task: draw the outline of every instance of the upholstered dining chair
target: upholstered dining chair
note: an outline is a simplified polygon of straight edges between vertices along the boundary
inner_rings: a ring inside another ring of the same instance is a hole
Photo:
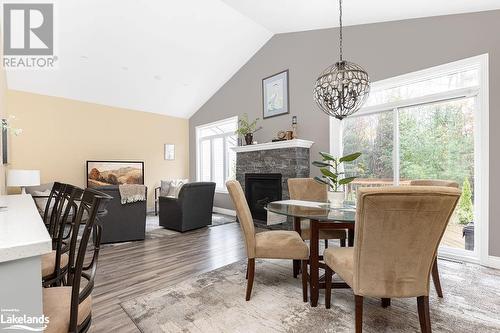
[[[328,188],[326,184],[322,184],[316,181],[312,178],[290,178],[288,181],[289,195],[291,200],[297,200],[321,202],[327,202],[328,200],[327,193],[328,195]],[[328,247],[328,239],[339,239],[342,247],[346,247],[346,242],[347,234],[345,230],[320,230],[319,238],[325,240],[325,247]],[[301,237],[305,240],[310,240],[310,220],[301,220]]]
[[[105,201],[111,200],[110,196],[91,189],[86,189],[83,193],[75,220],[74,230],[78,231],[81,224],[84,228],[80,239],[78,232],[73,232],[70,239],[69,264],[67,286],[52,287],[43,289],[43,314],[50,318],[44,333],[88,332],[91,324],[91,310],[92,306],[91,293],[93,289],[99,251],[102,227],[96,223],[98,211]],[[88,254],[87,249],[91,234],[94,233],[94,242]],[[88,262],[85,264],[86,256]]]
[[[421,331],[425,333],[431,332],[429,305],[429,278],[440,241],[461,194],[459,189],[447,187],[425,186],[409,186],[403,187],[365,188],[358,189],[355,231],[355,242],[353,248],[330,248],[325,250],[324,259],[326,264],[325,283],[325,307],[330,308],[332,277],[333,272],[339,275],[352,289],[355,296],[355,325],[357,333],[362,332],[363,297],[375,297],[383,299],[417,297],[418,310]]]
[[[251,213],[239,181],[231,180],[225,183],[236,209],[238,219],[245,238],[245,243],[248,260],[247,267],[247,280],[246,300],[249,301],[250,299],[255,273],[255,258],[272,259],[289,259],[302,261],[302,278],[303,300],[307,303],[307,264],[309,253],[309,249],[298,233],[294,231],[275,230],[256,233]]]
[[[410,181],[410,186],[443,186],[455,188],[459,188],[459,184],[457,182],[450,180],[425,179],[424,179],[419,179]],[[442,286],[441,286],[438,266],[437,257],[436,255],[433,265],[431,273],[435,289],[438,297],[443,298]]]

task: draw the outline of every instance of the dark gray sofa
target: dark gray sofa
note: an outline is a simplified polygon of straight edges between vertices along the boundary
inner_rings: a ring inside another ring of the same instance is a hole
[[[215,188],[216,184],[212,182],[196,182],[183,185],[179,193],[178,198],[165,197],[159,196],[159,224],[165,228],[183,232],[203,227],[211,224]]]
[[[103,186],[96,188],[96,189],[112,196],[114,198],[109,201],[106,208],[108,212],[104,217],[100,218],[103,227],[101,243],[108,243],[121,242],[145,239],[146,213],[147,205],[145,201],[129,203],[122,205],[118,185],[114,185],[112,186]]]

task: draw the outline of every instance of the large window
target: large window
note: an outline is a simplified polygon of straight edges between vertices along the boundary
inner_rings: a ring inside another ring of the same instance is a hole
[[[450,253],[464,253],[464,256],[477,255],[477,245],[479,224],[486,221],[481,219],[478,200],[484,192],[485,176],[479,169],[481,162],[488,159],[483,155],[488,153],[481,132],[487,125],[484,118],[486,80],[484,80],[486,57],[482,56],[374,83],[367,103],[359,112],[341,122],[332,119],[331,128],[332,149],[334,154],[347,154],[359,151],[363,153],[358,160],[345,167],[346,175],[359,177],[347,189],[349,200],[355,201],[357,188],[371,186],[408,185],[412,179],[437,179],[452,180],[458,183],[464,194],[452,218],[441,243],[444,248],[453,249]],[[463,227],[474,221],[476,244],[468,242],[463,236]],[[469,204],[463,197],[469,191]],[[487,207],[487,203],[482,202],[481,207]]]
[[[237,137],[235,134],[237,127],[237,116],[231,118],[196,127],[197,171],[197,181],[211,181],[216,183],[216,190],[220,192],[225,192],[225,182],[229,179],[235,178],[235,165],[236,157],[235,152],[230,148],[237,145]]]

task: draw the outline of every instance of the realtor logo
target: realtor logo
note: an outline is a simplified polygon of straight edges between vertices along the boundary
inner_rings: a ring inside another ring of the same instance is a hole
[[[49,67],[53,67],[53,63],[57,58],[53,56],[54,52],[54,17],[53,4],[45,3],[8,3],[3,5],[3,15],[4,67],[32,67],[36,68]]]

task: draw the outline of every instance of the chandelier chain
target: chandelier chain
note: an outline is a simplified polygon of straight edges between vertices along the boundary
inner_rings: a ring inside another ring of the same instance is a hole
[[[343,33],[342,14],[342,0],[339,0],[339,35],[340,39],[339,37],[340,44],[339,42],[340,54],[340,62],[344,61],[343,60]]]

